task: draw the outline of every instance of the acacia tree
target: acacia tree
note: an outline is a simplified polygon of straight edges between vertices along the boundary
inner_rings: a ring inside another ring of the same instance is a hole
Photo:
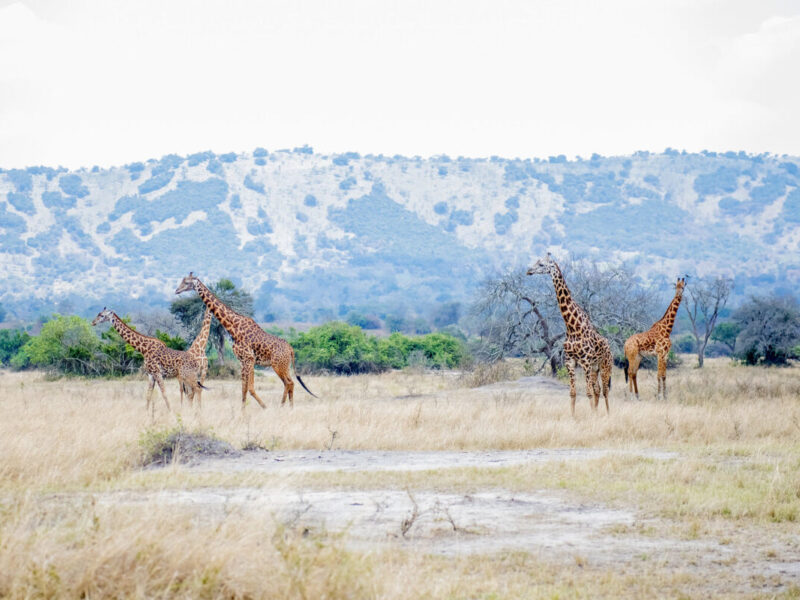
[[[549,297],[541,279],[531,279],[522,271],[514,271],[493,279],[488,279],[483,283],[476,302],[473,306],[472,313],[480,321],[479,334],[481,340],[476,353],[479,359],[492,363],[508,355],[541,356],[543,361],[538,370],[549,364],[553,376],[562,364],[561,347],[565,333],[563,326],[559,328],[556,322],[557,308],[554,298]]]
[[[740,325],[733,321],[726,321],[717,324],[709,339],[726,345],[732,355],[736,355],[736,341],[741,329]]]
[[[476,353],[479,359],[491,362],[507,356],[521,355],[541,358],[538,372],[549,365],[552,375],[563,365],[563,342],[566,332],[562,316],[556,301],[551,278],[542,276],[526,276],[523,271],[514,271],[483,282],[471,313],[479,322],[478,329],[480,340]],[[601,266],[594,262],[567,260],[560,265],[575,301],[586,310],[595,326],[610,342],[614,353],[620,355],[625,340],[630,334],[652,323],[655,310],[653,290],[642,286],[627,266]]]
[[[200,297],[195,294],[173,301],[170,306],[170,311],[183,325],[190,334],[190,340],[200,330],[206,306]],[[210,290],[225,304],[237,313],[253,317],[253,298],[248,292],[237,288],[231,280],[224,278],[209,286]],[[216,318],[212,318],[212,322],[209,335],[212,345],[216,349],[220,362],[224,364],[224,347],[226,331]]]
[[[683,305],[689,317],[692,327],[692,332],[695,338],[698,358],[698,368],[703,368],[705,349],[714,330],[720,312],[725,306],[733,289],[733,280],[725,277],[717,277],[713,279],[697,279],[685,287],[688,292],[688,298],[684,298]]]

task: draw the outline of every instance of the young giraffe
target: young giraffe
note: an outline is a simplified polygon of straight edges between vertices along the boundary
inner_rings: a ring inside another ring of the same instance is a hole
[[[163,382],[163,377],[178,377],[181,393],[186,389],[191,403],[196,392],[204,386],[198,381],[198,373],[201,365],[192,357],[188,353],[168,348],[161,340],[140,333],[134,330],[112,311],[105,308],[92,321],[93,326],[108,320],[124,340],[142,354],[144,358],[144,368],[149,377],[149,384],[146,403],[146,409],[150,410],[152,393],[157,382],[168,410],[172,411],[167,399]],[[153,412],[156,407],[153,402]]]
[[[657,400],[663,393],[663,397],[666,401],[666,368],[667,356],[671,347],[670,335],[674,324],[677,311],[681,302],[683,290],[685,286],[685,278],[678,278],[675,295],[662,318],[654,324],[648,331],[635,334],[629,337],[623,345],[627,363],[624,370],[629,393],[634,392],[637,400],[639,399],[637,373],[642,355],[656,355],[658,359],[658,383]]]
[[[558,265],[548,254],[527,271],[527,275],[540,274],[551,274],[558,302],[566,327],[566,339],[563,345],[570,384],[571,411],[574,418],[576,401],[575,370],[579,364],[585,372],[587,391],[592,409],[596,411],[600,400],[600,386],[598,382],[598,373],[602,384],[602,390],[608,415],[609,411],[608,397],[611,384],[612,355],[608,341],[597,333],[586,312],[575,303]]]
[[[284,384],[281,406],[286,402],[287,394],[292,408],[294,384],[290,373],[295,361],[294,350],[288,342],[261,329],[252,318],[237,313],[223,303],[196,277],[192,273],[183,278],[176,290],[176,294],[191,290],[195,290],[206,305],[234,340],[233,350],[242,365],[242,409],[244,410],[248,391],[262,408],[267,408],[255,391],[254,382],[254,365],[271,366]],[[316,397],[306,386],[295,370],[295,376],[306,391]]]
[[[186,352],[197,361],[199,366],[197,374],[197,378],[200,384],[204,383],[207,374],[208,366],[208,362],[206,354],[206,348],[213,315],[208,307],[206,310],[200,331]],[[201,403],[201,394],[203,388],[199,388],[196,393],[199,406]]]

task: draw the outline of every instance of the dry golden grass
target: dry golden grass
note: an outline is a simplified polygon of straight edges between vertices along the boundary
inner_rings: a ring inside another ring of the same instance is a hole
[[[519,449],[543,447],[688,448],[743,454],[796,451],[800,445],[800,369],[767,370],[719,364],[702,370],[686,368],[668,375],[669,402],[655,402],[655,377],[641,377],[643,402],[625,401],[621,373],[616,371],[609,418],[601,411],[593,415],[585,397],[579,397],[577,419],[570,418],[567,393],[459,388],[459,378],[448,374],[413,374],[396,372],[375,376],[311,377],[309,384],[322,401],[298,391],[294,410],[279,406],[280,387],[274,377],[258,377],[257,388],[270,402],[264,411],[251,402],[242,413],[238,381],[209,381],[200,412],[184,407],[182,413],[168,413],[160,403],[153,422],[144,407],[144,380],[100,381],[69,379],[50,381],[35,373],[3,373],[0,377],[0,481],[3,488],[51,490],[67,486],[87,486],[117,476],[138,460],[138,441],[145,430],[170,428],[180,423],[191,429],[207,429],[238,448],[249,442],[268,448],[329,448],[334,431],[333,449],[450,450]]]
[[[413,551],[354,551],[337,535],[308,538],[277,525],[267,516],[255,521],[234,514],[212,527],[185,509],[99,507],[72,492],[114,489],[238,485],[354,488],[485,489],[557,489],[666,518],[684,536],[736,537],[736,529],[771,528],[769,535],[783,535],[800,520],[800,369],[766,369],[735,366],[724,360],[711,360],[703,371],[685,367],[668,374],[669,402],[655,402],[655,375],[640,372],[641,402],[625,401],[623,374],[614,372],[610,415],[591,413],[580,379],[577,419],[570,418],[568,394],[498,387],[469,389],[465,379],[452,374],[396,372],[376,376],[310,377],[305,382],[323,399],[315,400],[298,388],[294,410],[278,407],[282,387],[273,376],[257,377],[256,388],[269,405],[265,411],[252,403],[241,413],[239,381],[208,381],[202,410],[168,413],[160,402],[153,421],[144,409],[144,379],[101,381],[70,379],[49,381],[37,373],[0,373],[0,597],[349,597],[649,597],[754,596],[753,574],[674,569],[656,562],[606,569],[577,556],[569,569],[540,555],[524,553],[451,558],[423,556]],[[497,469],[460,469],[411,473],[336,473],[295,475],[288,479],[264,474],[197,474],[179,468],[141,472],[141,438],[177,426],[206,431],[239,447],[252,443],[268,448],[439,450],[525,449],[543,447],[659,448],[679,452],[679,460],[664,461],[617,455],[585,461],[535,464]],[[764,597],[800,597],[798,588],[784,586]],[[170,381],[168,396],[177,408],[177,387]],[[64,501],[41,503],[55,494]]]

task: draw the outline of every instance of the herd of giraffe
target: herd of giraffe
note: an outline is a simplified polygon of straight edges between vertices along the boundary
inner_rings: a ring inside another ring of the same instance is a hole
[[[171,410],[165,391],[163,379],[169,377],[177,377],[179,383],[181,403],[185,392],[191,406],[196,395],[199,407],[207,369],[206,346],[213,314],[233,339],[233,352],[241,363],[242,391],[242,408],[245,408],[248,391],[262,408],[267,408],[254,390],[254,365],[271,366],[284,384],[282,406],[288,400],[293,407],[294,384],[291,373],[295,365],[294,350],[288,342],[261,329],[252,318],[237,313],[221,301],[196,277],[191,273],[182,279],[175,293],[195,290],[206,306],[206,310],[200,331],[188,351],[180,351],[169,348],[159,339],[141,334],[130,327],[114,312],[105,308],[93,319],[92,326],[109,320],[121,337],[144,357],[144,369],[149,378],[146,406],[150,410],[153,389],[157,383],[168,410]],[[306,391],[316,397],[306,386],[295,370],[295,376]]]
[[[527,275],[549,274],[553,282],[559,307],[566,326],[566,338],[563,346],[570,383],[571,413],[574,417],[576,400],[575,371],[579,364],[585,372],[587,392],[592,407],[595,411],[599,403],[601,384],[607,412],[609,412],[608,395],[611,385],[610,379],[613,360],[609,342],[599,334],[592,324],[588,315],[573,299],[559,266],[549,253],[527,271]],[[642,355],[656,355],[658,360],[658,395],[666,399],[666,361],[671,345],[670,337],[686,280],[679,278],[676,285],[676,293],[664,316],[647,331],[630,336],[624,344],[625,360],[624,369],[626,381],[629,385],[628,392],[639,398],[636,375]]]
[[[305,390],[315,397],[296,372],[294,350],[288,342],[263,330],[252,318],[238,313],[226,305],[191,273],[182,279],[175,293],[195,291],[207,308],[200,331],[187,352],[170,349],[159,339],[136,332],[113,312],[104,307],[91,324],[109,321],[123,339],[144,356],[144,367],[149,379],[146,405],[149,411],[154,385],[158,385],[166,406],[170,410],[163,383],[164,377],[178,377],[181,401],[185,392],[191,405],[196,395],[199,406],[207,370],[206,346],[213,314],[233,339],[233,352],[241,364],[242,406],[244,411],[248,393],[265,409],[265,404],[256,393],[254,383],[254,369],[256,365],[271,366],[284,385],[281,406],[288,400],[293,408],[294,383],[292,372]],[[584,370],[591,409],[596,411],[602,394],[608,414],[613,359],[609,342],[599,334],[591,322],[588,313],[575,302],[558,265],[549,253],[527,271],[527,275],[550,274],[554,286],[557,300],[566,328],[566,336],[563,346],[570,387],[571,411],[574,417],[576,398],[575,372],[578,365]],[[637,372],[642,355],[656,355],[658,360],[658,397],[666,398],[666,359],[671,346],[670,337],[686,280],[678,278],[676,293],[664,316],[647,331],[633,335],[624,343],[625,361],[624,370],[629,392],[638,399]]]

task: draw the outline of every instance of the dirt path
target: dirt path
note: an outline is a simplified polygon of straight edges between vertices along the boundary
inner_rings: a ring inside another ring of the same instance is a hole
[[[242,453],[236,456],[195,460],[187,467],[198,472],[237,472],[248,471],[273,473],[353,471],[415,471],[477,467],[481,468],[504,467],[532,463],[572,460],[585,460],[612,455],[631,455],[663,460],[676,458],[678,454],[657,450],[625,451],[597,449],[541,449],[520,451],[479,451],[459,452],[437,451],[381,451],[343,450],[323,451],[303,450],[281,451],[255,451]]]

